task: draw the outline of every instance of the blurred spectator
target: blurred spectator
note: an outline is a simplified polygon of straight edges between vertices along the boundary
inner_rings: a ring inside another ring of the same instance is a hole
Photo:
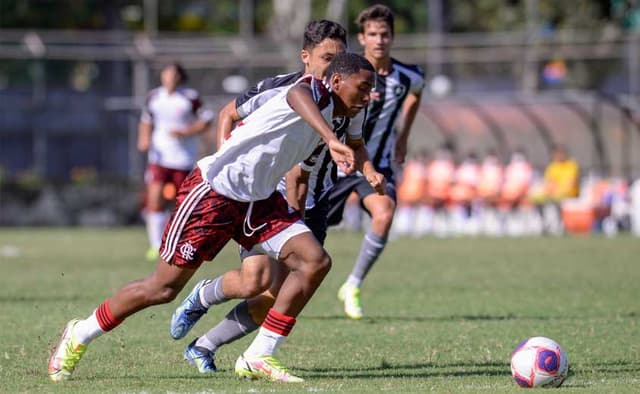
[[[497,155],[496,150],[492,149],[487,152],[480,167],[477,196],[478,198],[480,214],[479,213],[480,228],[483,233],[496,236],[502,234],[502,228],[498,216],[498,205],[500,201],[500,194],[503,183],[504,173],[503,165]]]
[[[559,145],[554,148],[552,160],[546,168],[544,174],[544,203],[542,207],[542,215],[545,232],[553,234],[559,234],[563,231],[560,212],[560,204],[566,199],[579,197],[579,181],[580,173],[578,164],[574,159],[569,157],[567,150],[564,146]]]
[[[533,178],[533,169],[526,156],[523,149],[517,149],[511,156],[510,160],[505,169],[505,175],[504,182],[501,193],[505,223],[505,230],[510,235],[522,235],[527,232],[528,216],[529,210],[526,209],[529,203],[527,199]]]
[[[473,204],[476,198],[480,169],[477,156],[475,152],[469,152],[455,170],[454,181],[450,194],[452,205],[451,209],[452,213],[453,228],[456,234],[466,234],[471,235],[477,233],[478,228],[477,217]]]
[[[425,229],[432,230],[436,236],[446,236],[448,231],[448,220],[447,205],[449,201],[451,184],[455,174],[455,164],[452,157],[453,153],[450,144],[445,144],[436,151],[433,160],[427,165],[426,182],[426,193],[424,197],[424,204],[421,213]]]
[[[408,160],[404,167],[397,192],[398,204],[396,212],[396,216],[393,223],[393,233],[400,235],[405,235],[412,234],[417,237],[427,231],[419,213],[425,193],[426,186],[427,164],[429,159],[429,155],[428,151],[424,150],[419,152],[413,157]]]

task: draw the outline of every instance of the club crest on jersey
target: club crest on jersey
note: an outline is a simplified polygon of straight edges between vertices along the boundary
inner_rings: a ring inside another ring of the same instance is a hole
[[[393,89],[393,92],[396,97],[401,97],[405,95],[406,90],[406,86],[399,84],[400,85],[396,85]]]
[[[189,242],[187,242],[180,247],[180,252],[184,260],[190,261],[193,260],[196,250],[196,248]]]

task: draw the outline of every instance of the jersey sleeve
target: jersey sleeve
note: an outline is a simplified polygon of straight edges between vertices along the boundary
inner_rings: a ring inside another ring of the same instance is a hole
[[[140,118],[140,123],[151,124],[153,123],[153,115],[150,109],[150,103],[152,98],[154,94],[154,90],[147,95],[147,96],[143,105]]]
[[[198,92],[194,90],[190,90],[188,96],[191,103],[192,109],[192,113],[201,121],[208,123],[212,121],[214,116],[213,111],[203,106],[202,100]]]
[[[422,91],[425,87],[426,82],[425,81],[425,73],[422,67],[415,65],[411,67],[414,71],[414,73],[411,73],[411,81],[410,92],[417,95],[420,95]]]

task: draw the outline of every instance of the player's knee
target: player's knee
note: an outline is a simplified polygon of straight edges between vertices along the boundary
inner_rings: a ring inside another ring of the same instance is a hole
[[[262,276],[258,275],[254,275],[243,279],[243,289],[245,294],[243,294],[242,298],[248,298],[256,296],[269,289],[271,282],[270,275],[266,275]]]
[[[321,253],[319,253],[311,258],[310,259],[309,264],[305,264],[308,268],[308,272],[313,276],[319,276],[323,277],[330,271],[332,264],[331,258],[327,252],[323,249],[321,249]]]

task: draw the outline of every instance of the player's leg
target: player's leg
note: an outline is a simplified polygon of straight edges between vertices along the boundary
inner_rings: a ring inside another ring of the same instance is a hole
[[[255,339],[236,363],[236,372],[242,376],[266,378],[274,381],[297,382],[302,380],[290,374],[274,356],[277,350],[283,343],[295,325],[296,318],[310,299],[330,269],[331,263],[330,257],[309,230],[300,223],[292,225],[288,229],[269,239],[274,254],[287,266],[290,271],[282,285],[273,307],[268,312]],[[307,231],[300,232],[301,227]]]
[[[185,181],[172,220],[165,233],[163,240],[161,257],[166,260],[160,260],[155,271],[146,278],[129,283],[105,301],[87,318],[83,320],[74,319],[68,323],[60,341],[49,362],[49,374],[52,380],[56,381],[68,379],[91,341],[101,335],[115,328],[127,317],[147,307],[172,301],[184,286],[204,260],[211,260],[230,238],[233,230],[225,227],[215,225],[218,220],[225,220],[229,216],[222,215],[218,216],[211,206],[220,206],[220,196],[216,196],[197,171],[193,176],[191,182]],[[212,223],[217,230],[203,236],[201,231]]]
[[[217,350],[222,346],[235,341],[257,330],[272,306],[282,283],[288,272],[282,263],[274,261],[276,265],[273,271],[273,283],[268,290],[259,295],[240,302],[230,310],[222,321],[203,335],[193,340],[184,351],[185,357],[191,364],[197,366],[201,373],[215,372],[215,367],[207,369],[207,364],[198,363],[198,358],[205,353],[209,359],[213,359]],[[252,371],[244,371],[250,374]]]
[[[241,248],[242,265],[240,269],[231,270],[213,279],[204,279],[197,283],[191,292],[176,309],[172,317],[170,327],[170,334],[175,339],[180,339],[184,337],[207,311],[212,306],[220,304],[232,299],[244,299],[259,295],[268,289],[272,281],[272,268],[276,263],[260,252],[248,251]]]
[[[364,315],[360,295],[360,289],[366,276],[385,248],[392,223],[395,209],[395,196],[392,182],[385,195],[379,195],[367,184],[362,183],[358,188],[359,193],[362,197],[363,205],[371,216],[371,225],[363,239],[358,256],[349,276],[338,292],[338,298],[344,302],[345,313],[352,319],[360,319]]]
[[[163,197],[163,189],[165,182],[165,178],[164,169],[156,165],[150,164],[145,175],[147,196],[146,197],[146,208],[145,223],[149,244],[149,248],[146,254],[146,258],[151,261],[157,260],[163,233],[168,218],[168,214],[165,210],[165,201]]]

